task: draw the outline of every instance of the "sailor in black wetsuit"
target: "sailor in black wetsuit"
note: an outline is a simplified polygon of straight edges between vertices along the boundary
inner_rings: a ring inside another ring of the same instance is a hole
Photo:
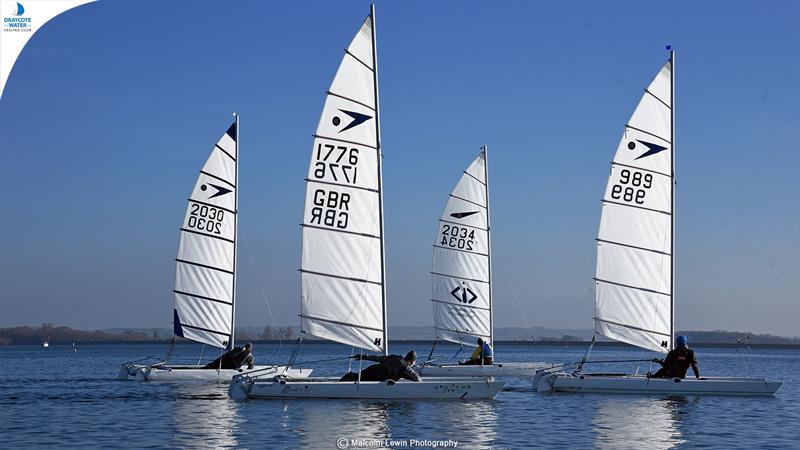
[[[688,338],[685,336],[678,336],[676,343],[677,347],[668,353],[667,357],[663,361],[659,359],[653,359],[653,362],[658,362],[663,367],[650,377],[657,378],[685,378],[688,369],[690,365],[696,378],[700,380],[700,374],[694,351],[688,347]]]
[[[247,343],[244,347],[236,347],[204,366],[204,369],[237,369],[246,364],[248,369],[252,369],[254,366],[254,358],[252,352],[253,345],[251,343]]]
[[[379,364],[374,364],[362,370],[360,376],[360,381],[381,381],[390,380],[397,381],[402,378],[414,381],[422,381],[420,376],[411,368],[416,361],[416,354],[413,349],[404,357],[397,355],[380,356],[366,355],[356,355],[352,358],[359,360],[376,361]],[[350,372],[341,377],[340,381],[357,381],[359,377],[358,373]]]

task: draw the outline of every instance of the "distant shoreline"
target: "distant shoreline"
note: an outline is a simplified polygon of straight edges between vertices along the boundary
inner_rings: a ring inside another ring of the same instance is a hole
[[[532,341],[512,340],[508,341],[499,340],[494,343],[497,347],[517,346],[542,346],[571,348],[576,347],[588,347],[591,341],[570,341],[566,343],[562,341]],[[75,345],[168,345],[171,340],[141,340],[135,341],[109,340],[107,341],[76,341]],[[729,343],[720,343],[698,342],[690,346],[694,348],[745,348],[745,344]],[[795,350],[800,349],[800,344],[764,344],[752,343],[748,348],[759,349],[788,349]],[[398,340],[391,341],[390,347],[400,345],[414,345],[428,347],[433,345],[433,340]],[[295,339],[281,341],[273,340],[244,339],[239,342],[251,342],[257,345],[262,344],[276,345],[281,343],[286,346],[294,346]],[[619,342],[599,341],[595,343],[595,347],[619,347],[635,349],[638,347]],[[343,345],[323,340],[306,339],[304,342],[315,344],[332,345]],[[40,344],[30,343],[13,343],[0,346],[40,346]],[[178,340],[175,345],[200,345],[194,342],[186,340]],[[50,346],[71,346],[73,343],[51,343]],[[470,343],[463,346],[471,349],[475,346]],[[455,345],[450,342],[444,345]],[[437,345],[443,345],[440,341]]]

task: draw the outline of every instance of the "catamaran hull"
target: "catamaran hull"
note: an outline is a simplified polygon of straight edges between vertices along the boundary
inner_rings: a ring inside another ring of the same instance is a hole
[[[401,399],[406,400],[429,399],[454,400],[467,399],[492,399],[502,388],[505,383],[488,379],[480,380],[473,378],[444,378],[419,382],[403,380],[396,382],[387,381],[381,382],[363,381],[359,383],[353,382],[342,382],[332,378],[322,378],[303,380],[261,380],[236,377],[229,387],[229,397],[240,400],[255,399],[320,398],[347,399]]]
[[[700,379],[690,378],[649,378],[643,375],[603,374],[589,374],[575,375],[560,373],[555,374],[537,374],[534,378],[533,388],[539,392],[601,393],[632,394],[739,395],[766,396],[772,395],[782,386],[781,382],[770,381],[762,377],[709,377]]]
[[[448,364],[423,366],[420,370],[421,375],[429,377],[485,377],[489,376],[494,377],[510,377],[533,376],[537,370],[553,367],[549,364],[542,362],[527,362],[525,363],[505,363],[489,365],[468,365]]]
[[[233,376],[258,371],[262,373],[272,370],[276,374],[283,373],[285,366],[256,366],[252,369],[225,369],[221,370],[209,369],[203,369],[197,366],[183,367],[179,366],[171,367],[167,366],[155,367],[140,365],[123,365],[120,370],[119,379],[134,379],[138,381],[184,381],[207,382],[230,382]],[[313,369],[306,369],[290,368],[286,374],[295,378],[307,378],[311,373]]]

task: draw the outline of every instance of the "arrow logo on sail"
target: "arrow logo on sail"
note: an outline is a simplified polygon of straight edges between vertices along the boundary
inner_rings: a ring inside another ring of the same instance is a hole
[[[462,303],[469,304],[473,303],[477,299],[477,295],[470,289],[466,287],[457,287],[451,291],[451,295],[458,301]],[[460,297],[459,294],[459,290],[460,292]]]
[[[209,185],[210,186],[217,190],[216,192],[208,197],[210,199],[218,197],[226,194],[232,192],[232,190],[224,187],[209,183],[200,186],[201,191],[207,191]]]
[[[648,147],[647,151],[635,159],[636,160],[659,153],[667,149],[667,147],[643,141],[637,139],[636,141]],[[636,148],[636,143],[632,141],[628,143],[628,147],[631,151]]]
[[[349,124],[339,131],[340,133],[347,130],[355,127],[363,123],[372,118],[373,117],[353,111],[349,111],[340,109],[339,111],[343,112],[349,116],[353,119]],[[332,120],[333,126],[338,126],[341,122],[340,117],[336,116]]]
[[[480,211],[474,211],[472,212],[465,212],[455,213],[451,213],[450,216],[457,219],[461,219],[478,213]]]

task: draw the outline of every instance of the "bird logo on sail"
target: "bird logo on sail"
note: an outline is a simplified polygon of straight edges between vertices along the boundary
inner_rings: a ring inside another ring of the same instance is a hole
[[[478,213],[480,211],[473,211],[469,212],[465,212],[451,213],[450,216],[457,219],[461,219]]]
[[[217,190],[216,192],[209,196],[208,199],[212,199],[226,194],[232,192],[232,190],[224,187],[209,183],[200,186],[201,191],[206,191],[209,185],[210,186]]]
[[[371,116],[356,112],[340,109],[339,111],[346,114],[352,119],[350,123],[340,130],[339,133],[348,130],[357,126],[363,123],[372,118]],[[333,116],[332,122],[334,126],[338,126],[342,123],[342,119],[338,116]]]
[[[634,150],[637,146],[636,142],[638,142],[646,146],[647,147],[647,151],[635,159],[636,160],[650,156],[661,152],[667,149],[667,147],[637,139],[637,140],[629,142],[627,146],[630,150]]]
[[[477,299],[477,295],[469,288],[465,286],[458,286],[451,291],[451,295],[459,302],[467,304],[471,304]]]

